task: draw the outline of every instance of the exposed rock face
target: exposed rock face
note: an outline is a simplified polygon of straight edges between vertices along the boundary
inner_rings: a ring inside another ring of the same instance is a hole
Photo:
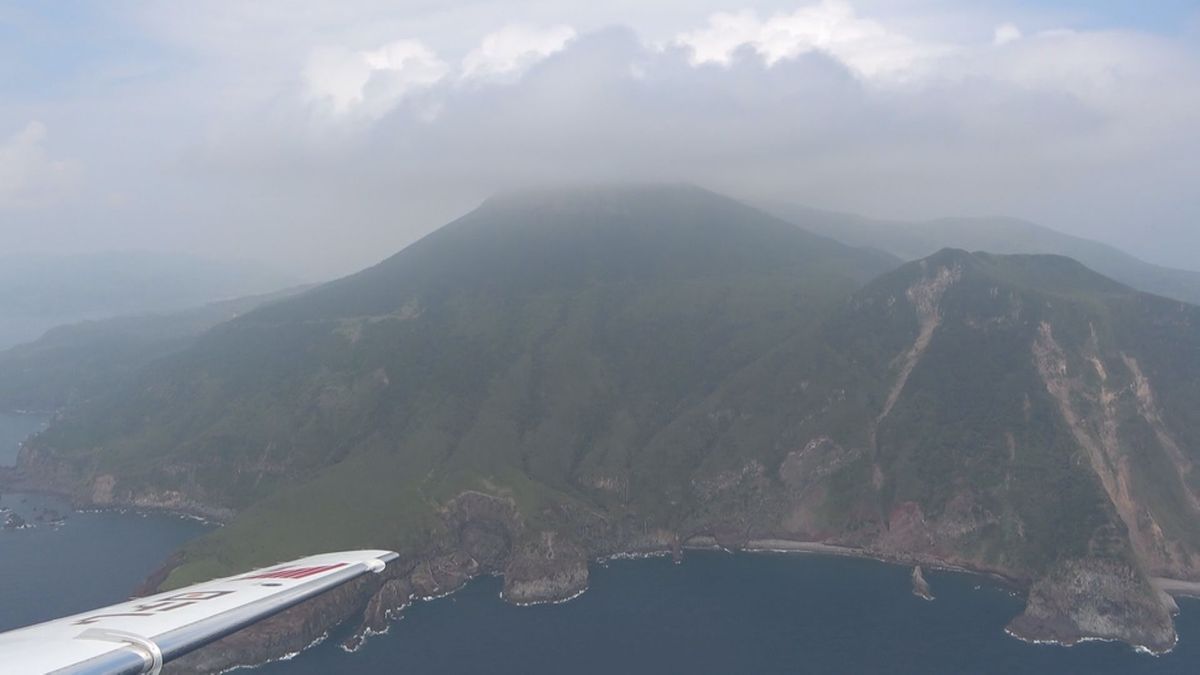
[[[937,267],[933,270],[928,270],[926,262],[922,260],[921,265],[926,274],[906,291],[905,295],[915,310],[919,326],[919,330],[915,340],[900,361],[899,372],[890,391],[881,411],[875,421],[876,426],[888,416],[899,399],[911,374],[927,350],[935,332],[942,322],[941,299],[952,285],[961,279],[963,269],[957,265]]]
[[[220,522],[228,521],[236,515],[236,511],[230,507],[212,503],[205,499],[205,491],[197,488],[190,491],[146,488],[124,488],[116,476],[110,473],[93,473],[79,465],[67,462],[26,444],[19,453],[17,469],[0,474],[4,484],[14,488],[54,492],[68,497],[78,507],[123,508],[170,511]]]
[[[111,505],[114,500],[114,489],[116,482],[115,477],[111,474],[105,474],[97,476],[93,483],[91,499],[94,504],[101,506]]]
[[[1029,592],[1028,602],[1024,613],[1011,622],[1007,630],[1015,636],[1034,641],[1052,641],[1070,645],[1089,638],[1122,640],[1154,652],[1169,651],[1177,641],[1171,614],[1172,603],[1158,594],[1138,571],[1119,561],[1104,561],[1088,560],[1063,563],[1051,574],[1035,583]]]
[[[9,513],[3,521],[2,529],[7,530],[15,530],[24,529],[30,527],[23,517],[15,513]]]
[[[406,560],[355,599],[362,636],[379,631],[410,599],[448,594],[476,575],[504,575],[504,599],[518,604],[562,600],[587,588],[587,560],[618,554],[678,553],[682,542],[735,549],[763,542],[795,540],[851,546],[863,554],[909,564],[952,565],[1002,575],[1031,590],[1028,610],[1012,629],[1025,637],[1117,638],[1159,650],[1171,642],[1169,607],[1148,583],[1148,575],[1199,579],[1200,499],[1192,467],[1200,458],[1200,373],[1194,364],[1200,311],[1133,293],[1066,260],[944,252],[878,278],[851,296],[820,296],[796,275],[819,242],[788,245],[779,223],[764,223],[759,243],[739,257],[712,207],[635,222],[606,207],[618,230],[587,216],[580,240],[545,213],[503,212],[526,237],[512,244],[482,215],[432,238],[416,253],[230,324],[111,406],[89,410],[47,431],[21,459],[24,481],[68,491],[82,501],[198,510],[251,504],[256,515],[236,521],[240,538],[270,532],[280,555],[333,541],[402,549]],[[548,267],[526,255],[551,234],[567,256]],[[667,231],[650,258],[631,262],[628,242]],[[95,444],[144,453],[135,470],[117,465]],[[192,549],[208,561],[242,548],[233,536],[210,549]],[[698,225],[721,235],[695,250]],[[266,628],[269,649],[294,648]],[[762,259],[787,252],[764,276]],[[479,236],[501,249],[478,251]],[[581,265],[597,250],[606,258]]]
[[[418,598],[434,598],[449,594],[459,589],[474,576],[480,573],[480,567],[475,560],[461,553],[455,552],[418,562],[408,577],[412,592]]]
[[[914,595],[928,601],[935,600],[930,587],[923,575],[922,569],[919,565],[913,567],[911,576],[912,582],[912,590]]]
[[[370,599],[364,612],[362,621],[354,634],[343,642],[343,647],[351,651],[358,649],[370,635],[386,633],[391,622],[397,619],[402,611],[410,605],[414,596],[413,587],[408,578],[388,578]]]
[[[1134,456],[1129,438],[1129,414],[1132,408],[1150,428],[1158,442],[1158,447],[1145,448],[1143,452],[1160,453],[1171,472],[1168,477],[1190,519],[1200,519],[1200,506],[1186,479],[1191,467],[1159,416],[1150,384],[1134,359],[1124,354],[1106,366],[1093,328],[1082,358],[1074,363],[1057,341],[1051,323],[1041,322],[1033,347],[1035,362],[1048,390],[1075,438],[1084,450],[1092,468],[1129,532],[1131,544],[1153,575],[1191,578],[1198,573],[1200,558],[1187,543],[1191,538],[1164,530],[1165,517],[1156,512],[1156,501],[1141,493],[1135,472],[1148,458]],[[1121,365],[1127,370],[1127,380],[1113,384]],[[1168,486],[1158,485],[1150,489],[1161,490]],[[1081,371],[1085,366],[1093,372]]]
[[[174,661],[165,668],[163,672],[183,674],[220,672],[241,665],[255,665],[301,651],[325,637],[332,628],[362,613],[369,598],[378,591],[384,582],[376,575],[367,575],[236,633]]]
[[[531,604],[566,600],[586,590],[588,578],[587,557],[584,551],[573,545],[563,541],[553,532],[543,532],[538,540],[532,541],[517,550],[505,571],[503,596],[505,600],[517,604]]]
[[[844,449],[831,438],[823,436],[811,440],[800,450],[789,452],[779,468],[779,478],[791,489],[801,491],[815,485],[845,466],[857,460],[862,452],[855,448]]]

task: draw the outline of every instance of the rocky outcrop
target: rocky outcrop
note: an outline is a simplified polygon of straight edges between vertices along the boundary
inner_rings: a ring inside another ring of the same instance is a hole
[[[172,662],[164,669],[164,673],[181,674],[194,674],[221,672],[239,666],[257,665],[269,660],[278,660],[295,654],[325,639],[332,628],[361,614],[372,596],[379,590],[384,581],[377,575],[367,575],[220,640]]]
[[[3,525],[0,525],[0,529],[7,530],[16,530],[25,529],[31,527],[24,518],[18,514],[14,513],[9,513],[3,521]]]
[[[14,489],[55,493],[70,499],[77,508],[82,508],[159,510],[188,515],[216,522],[226,522],[236,516],[236,511],[229,507],[211,503],[200,497],[182,490],[125,487],[112,473],[92,474],[78,463],[61,459],[48,450],[25,445],[19,455],[16,467],[0,476],[4,484]]]
[[[409,606],[414,598],[414,590],[409,578],[388,578],[370,598],[364,611],[362,620],[352,636],[343,641],[342,646],[349,651],[356,651],[370,636],[386,633],[392,621],[398,619],[401,612]]]
[[[912,591],[915,596],[927,601],[932,601],[934,598],[929,585],[924,577],[921,566],[918,565],[913,567],[911,576],[912,586]]]
[[[563,601],[581,593],[587,588],[588,576],[587,557],[582,549],[558,536],[555,532],[543,532],[539,538],[528,542],[515,552],[504,573],[505,582],[502,597],[509,602],[522,605]]]
[[[1069,645],[1088,639],[1121,640],[1155,653],[1170,651],[1177,639],[1171,616],[1171,603],[1155,590],[1137,570],[1120,561],[1077,560],[1060,564],[1053,573],[1035,583],[1030,590],[1025,611],[1008,625],[1008,632],[1017,637],[1036,642],[1052,642]]]

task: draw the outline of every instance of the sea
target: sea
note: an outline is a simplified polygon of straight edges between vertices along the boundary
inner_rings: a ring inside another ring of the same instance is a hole
[[[50,495],[0,491],[0,525],[11,511],[22,517],[30,527],[10,531],[0,530],[0,631],[7,630],[99,607],[126,599],[136,586],[159,567],[176,548],[212,528],[207,524],[173,515],[108,512],[74,512],[66,501]],[[0,467],[14,464],[20,444],[28,435],[42,429],[49,418],[36,415],[0,414]],[[0,654],[0,673],[5,672]]]
[[[0,412],[0,467],[14,465],[22,442],[32,434],[44,428],[49,419],[47,415],[33,414],[24,414]]]
[[[695,551],[678,563],[664,557],[593,564],[589,591],[568,603],[516,608],[499,600],[500,579],[480,578],[448,597],[414,604],[384,635],[373,637],[354,654],[339,646],[351,627],[341,628],[320,644],[291,659],[254,669],[265,675],[323,675],[331,673],[497,674],[728,673],[914,673],[929,674],[1020,673],[1155,674],[1200,672],[1200,601],[1181,599],[1177,626],[1181,639],[1175,651],[1163,656],[1141,655],[1123,644],[1092,642],[1072,647],[1027,644],[1005,635],[1004,625],[1022,609],[1021,596],[980,576],[932,570],[925,572],[936,598],[932,603],[912,595],[909,569],[868,560],[801,554],[734,554]],[[205,524],[164,514],[70,512],[60,500],[42,495],[13,493],[0,496],[0,505],[33,517],[35,528],[0,533],[0,631],[120,601],[179,545],[211,529]],[[35,519],[49,509],[67,514],[61,525]],[[0,438],[11,439],[20,430],[3,429],[6,418],[0,417]]]

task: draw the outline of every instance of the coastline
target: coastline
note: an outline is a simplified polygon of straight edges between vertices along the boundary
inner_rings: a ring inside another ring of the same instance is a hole
[[[100,505],[78,501],[75,495],[63,490],[40,486],[25,485],[18,482],[6,482],[0,479],[0,490],[10,493],[53,497],[64,501],[73,513],[116,513],[124,515],[163,515],[196,522],[216,527],[224,527],[231,518],[221,518],[204,511],[183,509],[161,506],[122,503],[107,505]],[[0,467],[1,470],[12,467]]]
[[[748,540],[744,545],[732,547],[716,545],[706,539],[695,541],[689,539],[676,549],[642,550],[620,552],[591,558],[589,564],[604,565],[617,560],[639,560],[655,558],[673,557],[677,563],[682,563],[683,553],[689,551],[760,555],[809,555],[870,560],[881,564],[908,567],[918,563],[928,569],[971,575],[1005,590],[1023,590],[1019,581],[990,570],[979,570],[943,561],[923,560],[918,561],[906,556],[889,556],[880,552],[826,543],[778,539]],[[1086,642],[1125,642],[1131,649],[1140,654],[1158,656],[1168,653],[1171,649],[1159,650],[1117,639],[1086,636],[1070,640],[1061,640],[1050,637],[1028,637],[1006,627],[1004,631],[1006,635],[1026,643],[1070,647]],[[547,598],[543,600],[515,602],[506,598],[502,590],[497,598],[512,606],[527,607],[568,603],[584,594],[590,589],[586,586],[561,597]],[[356,648],[371,637],[389,632],[385,626],[382,630],[363,630]],[[429,597],[414,597],[409,600],[433,601],[453,594],[463,587],[459,586],[452,590]],[[400,611],[389,616],[388,625],[404,619]],[[464,586],[477,578],[489,575],[477,575],[465,581]],[[1194,591],[1200,597],[1200,584],[1196,584]]]
[[[1178,639],[1168,648],[1164,650],[1157,650],[1143,645],[1131,644],[1120,639],[1089,636],[1085,636],[1069,641],[1063,640],[1027,637],[1009,627],[1005,627],[1004,633],[1012,638],[1031,645],[1049,645],[1067,648],[1071,648],[1084,643],[1094,642],[1103,643],[1125,643],[1138,654],[1155,657],[1164,656],[1172,652],[1178,643]]]
[[[728,554],[807,555],[866,559],[884,564],[908,567],[919,565],[925,568],[972,575],[997,586],[1024,594],[1028,592],[1028,584],[990,569],[978,569],[952,562],[920,556],[888,554],[877,550],[823,542],[773,538],[750,539],[735,543],[721,543],[715,536],[699,535],[653,547],[638,548],[590,557],[587,563],[604,566],[613,561],[671,557],[679,564],[687,551],[723,552]],[[298,649],[294,646],[285,654],[271,654],[269,646],[263,645],[263,651],[252,656],[243,652],[241,657],[250,657],[240,663],[229,663],[221,672],[242,668],[252,668],[279,660],[292,658],[325,640],[339,626],[365,619],[367,615],[361,611],[336,623],[313,626],[321,632]],[[1088,636],[1065,638],[1058,636],[1027,635],[1006,627],[1005,634],[1030,644],[1052,644],[1067,647],[1090,641],[1124,642],[1140,654],[1163,655],[1175,647],[1156,649],[1125,640]],[[78,512],[112,512],[128,514],[162,514],[219,525],[220,522],[202,518],[187,510],[124,505],[75,507]],[[499,598],[506,603],[521,607],[567,603],[583,595],[589,589],[586,583],[581,587],[548,589],[547,598],[511,600],[501,591]],[[356,633],[354,652],[373,636],[387,633],[391,624],[403,620],[403,608],[381,607],[386,616],[382,625],[366,624]],[[1155,577],[1154,587],[1173,596],[1200,598],[1200,583]],[[405,595],[407,601],[431,601],[451,595],[475,579],[492,573],[471,574],[460,584],[445,588],[438,593]],[[318,624],[323,612],[313,600],[295,608]],[[364,589],[359,600],[361,605],[374,598],[378,588]],[[21,490],[26,492],[68,497],[60,492],[52,490]],[[405,578],[409,573],[398,569],[393,571]],[[174,561],[168,560],[164,566],[168,571]]]
[[[918,565],[933,570],[968,574],[985,578],[1009,589],[1022,591],[1027,588],[1028,582],[1008,576],[991,569],[977,568],[950,562],[927,556],[895,555],[875,550],[817,542],[810,542],[782,539],[749,540],[744,546],[733,549],[724,549],[736,552],[779,554],[810,554],[869,559],[885,564],[909,567]]]
[[[975,567],[926,555],[902,554],[834,543],[773,537],[728,540],[705,534],[686,537],[666,536],[650,545],[586,557],[585,564],[605,565],[612,561],[672,556],[678,564],[686,551],[721,551],[729,553],[788,555],[814,555],[867,559],[885,564],[967,574],[980,577],[990,583],[1028,597],[1032,580],[1011,577],[993,569]],[[111,512],[127,514],[165,514],[218,527],[227,523],[227,518],[212,517],[211,509],[198,505],[173,500],[173,504],[120,503],[98,504],[48,485],[24,486],[21,477],[9,475],[17,480],[4,481],[8,490],[56,496],[67,501],[75,512]],[[555,579],[553,567],[541,571],[550,575],[524,581],[541,587],[531,592],[518,592],[511,598],[502,590],[499,599],[516,607],[567,603],[588,591],[587,573]],[[1007,635],[1029,643],[1071,646],[1082,641],[1099,640],[1124,642],[1139,653],[1164,654],[1174,648],[1175,644],[1140,645],[1137,638],[1079,635],[1051,626],[1022,622],[1004,629]],[[361,621],[362,625],[356,633],[357,646],[374,635],[386,632],[386,626],[402,618],[402,607],[381,606],[382,614],[363,610],[334,624],[325,624],[317,617],[325,613],[311,601],[295,608],[322,625],[313,627],[324,633],[345,622]],[[1157,578],[1152,580],[1155,588],[1165,595],[1200,598],[1200,582]],[[478,576],[500,573],[495,569],[486,572],[459,567],[458,583],[444,588],[440,592],[406,598],[429,601],[450,594]],[[241,663],[230,663],[228,667],[253,667],[280,658],[265,645],[260,652],[241,652]],[[375,597],[375,589],[359,598],[363,607],[373,600],[389,606],[390,600]],[[160,571],[169,572],[179,561],[167,560]],[[410,571],[395,573],[402,579],[409,577]],[[296,644],[288,651],[296,651]]]
[[[1196,582],[1160,577],[1152,577],[1150,580],[1156,589],[1173,597],[1182,597],[1196,599],[1200,599],[1200,582]]]

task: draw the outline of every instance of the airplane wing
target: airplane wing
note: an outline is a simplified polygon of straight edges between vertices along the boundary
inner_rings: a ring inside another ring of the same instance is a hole
[[[254,571],[130,601],[0,634],[0,670],[16,675],[29,673],[112,674],[157,674],[164,663],[369,572],[379,572],[398,555],[391,551],[369,550],[316,555]]]

